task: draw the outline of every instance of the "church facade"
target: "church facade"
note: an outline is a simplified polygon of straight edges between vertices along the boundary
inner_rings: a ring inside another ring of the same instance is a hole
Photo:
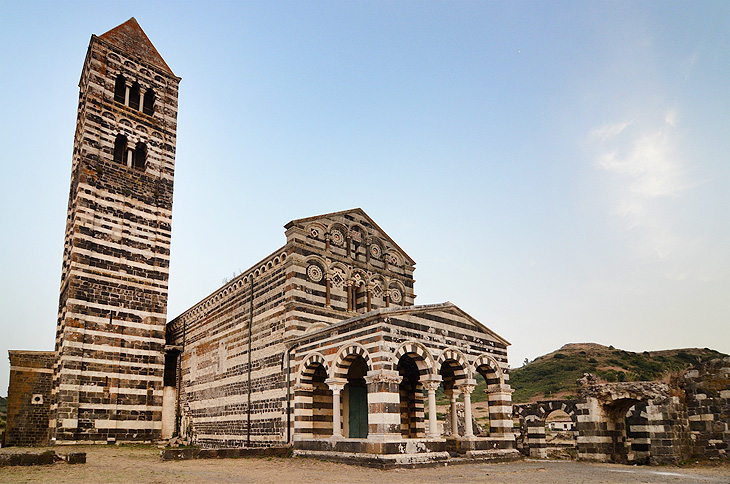
[[[515,452],[507,358],[508,342],[453,304],[415,305],[414,278],[415,262],[360,208],[291,221],[285,226],[287,243],[180,315],[167,323],[167,292],[179,81],[133,18],[105,34],[92,37],[82,72],[69,201],[55,352],[12,352],[8,428],[9,444],[21,443],[12,436],[34,435],[30,444],[92,442],[154,441],[180,435],[206,448],[292,446],[299,454],[346,459],[355,455],[384,465],[441,461],[452,455],[508,456]],[[471,397],[479,374],[486,379],[489,404],[489,430],[481,433],[472,426]],[[437,415],[436,394],[440,387],[451,400],[451,433],[443,436]],[[459,425],[457,401],[464,408]]]
[[[163,436],[172,435],[174,414],[180,417],[178,432],[190,435],[202,447],[270,446],[292,443],[299,454],[346,458],[354,453],[384,463],[407,463],[448,459],[449,451],[471,455],[510,453],[514,446],[506,341],[451,303],[414,306],[414,261],[360,208],[292,221],[286,225],[286,244],[167,324],[168,351]],[[437,419],[436,392],[440,385],[456,407],[457,399],[462,400],[465,414],[462,434],[441,435]],[[479,373],[488,383],[490,422],[488,435],[475,436],[471,413],[471,395]]]

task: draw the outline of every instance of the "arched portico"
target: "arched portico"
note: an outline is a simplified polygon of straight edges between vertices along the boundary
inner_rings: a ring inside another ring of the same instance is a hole
[[[442,352],[437,361],[439,365],[439,374],[442,378],[444,394],[450,398],[451,437],[459,437],[459,431],[457,405],[457,401],[460,395],[463,395],[464,405],[464,430],[462,435],[466,438],[474,437],[472,422],[471,395],[476,383],[471,376],[471,368],[462,352],[454,348],[448,348]]]
[[[489,409],[490,437],[494,439],[514,440],[512,413],[512,391],[510,387],[506,382],[504,372],[494,357],[488,354],[482,354],[474,361],[474,371],[482,375],[486,379]]]
[[[324,357],[318,353],[307,355],[300,365],[294,389],[294,416],[295,438],[319,438],[332,436],[333,430],[332,395],[326,382],[327,378],[327,364]]]

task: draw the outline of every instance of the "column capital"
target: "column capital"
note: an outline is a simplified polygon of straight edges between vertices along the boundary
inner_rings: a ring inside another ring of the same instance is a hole
[[[396,371],[390,370],[374,370],[368,372],[365,377],[366,383],[371,384],[369,383],[383,382],[400,384],[402,380],[402,376]]]
[[[487,392],[490,393],[509,393],[509,394],[513,393],[513,391],[510,385],[506,384],[493,384],[487,386]]]
[[[426,390],[430,391],[434,391],[438,388],[441,383],[443,379],[441,375],[431,374],[425,374],[420,380]]]
[[[297,383],[292,387],[294,391],[313,391],[315,388],[313,384],[305,383]]]
[[[422,383],[425,389],[430,392],[435,392],[438,388],[439,387],[441,382],[437,381],[424,381]]]
[[[456,384],[455,386],[458,390],[461,393],[466,395],[467,394],[471,394],[476,386],[476,381],[472,379],[467,379],[464,383]]]
[[[329,389],[333,392],[340,393],[344,387],[348,382],[348,380],[343,378],[328,378],[323,382],[328,385]]]

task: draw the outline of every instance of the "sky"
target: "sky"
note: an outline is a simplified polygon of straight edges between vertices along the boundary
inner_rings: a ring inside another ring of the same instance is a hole
[[[0,181],[0,395],[6,395],[9,375],[7,349],[53,350],[79,79],[91,33],[100,35],[134,16],[176,75],[181,76],[169,288],[168,319],[174,317],[285,243],[283,225],[294,219],[361,206],[416,262],[417,305],[451,301],[510,342],[509,357],[512,368],[571,342],[593,342],[633,351],[704,346],[730,354],[730,3],[725,1],[677,2],[470,1],[50,2],[4,0],[0,1]]]

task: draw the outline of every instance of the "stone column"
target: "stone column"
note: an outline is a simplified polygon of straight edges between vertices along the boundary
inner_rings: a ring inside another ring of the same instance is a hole
[[[459,437],[458,428],[458,417],[456,404],[458,398],[459,392],[456,388],[452,388],[450,397],[451,407],[451,420],[452,430],[451,435],[455,437]]]
[[[429,375],[429,379],[423,380],[423,384],[428,393],[429,430],[428,435],[429,438],[439,438],[440,434],[438,430],[438,425],[436,411],[436,402],[435,393],[441,383],[442,377],[439,375]]]
[[[513,442],[509,448],[514,448],[515,439],[513,430],[511,388],[508,384],[496,384],[488,386],[488,394],[490,421],[490,438],[504,440]]]
[[[140,86],[140,99],[139,110],[140,112],[144,112],[144,101],[146,90],[146,88]]]
[[[578,454],[578,458],[582,460],[598,461],[609,462],[614,451],[614,445],[611,433],[613,426],[609,429],[610,419],[600,401],[596,397],[586,396],[583,401],[576,404],[577,410],[577,437],[576,441]]]
[[[177,391],[174,386],[163,386],[163,393],[162,418],[162,424],[161,439],[171,439],[175,430],[176,404],[176,399]]]
[[[465,384],[458,385],[459,391],[463,394],[464,398],[465,424],[465,432],[464,437],[469,438],[474,436],[473,431],[471,401],[471,395],[476,385],[476,381],[472,379],[467,379]]]
[[[547,458],[545,422],[540,416],[534,415],[527,415],[525,418],[526,428],[527,434],[526,443],[529,449],[529,453],[530,457],[539,458]]]
[[[368,372],[365,378],[367,385],[368,415],[368,440],[401,440],[400,401],[399,384],[403,380],[397,371],[389,370],[374,370]]]
[[[337,378],[329,378],[325,380],[325,382],[333,393],[333,401],[332,405],[333,409],[333,431],[332,438],[339,438],[343,437],[342,432],[341,417],[340,410],[341,412],[340,396],[342,390],[347,383],[347,379]]]
[[[373,285],[369,283],[366,287],[366,296],[367,298],[366,311],[369,312],[371,311],[372,295],[372,291]]]
[[[129,106],[130,98],[130,94],[131,84],[129,83],[125,83],[125,99],[124,104],[125,106]]]
[[[353,290],[352,292],[353,286],[353,281],[347,281],[347,310],[349,311],[353,310]]]
[[[326,297],[326,306],[329,307],[331,306],[331,274],[327,273],[325,275]]]

